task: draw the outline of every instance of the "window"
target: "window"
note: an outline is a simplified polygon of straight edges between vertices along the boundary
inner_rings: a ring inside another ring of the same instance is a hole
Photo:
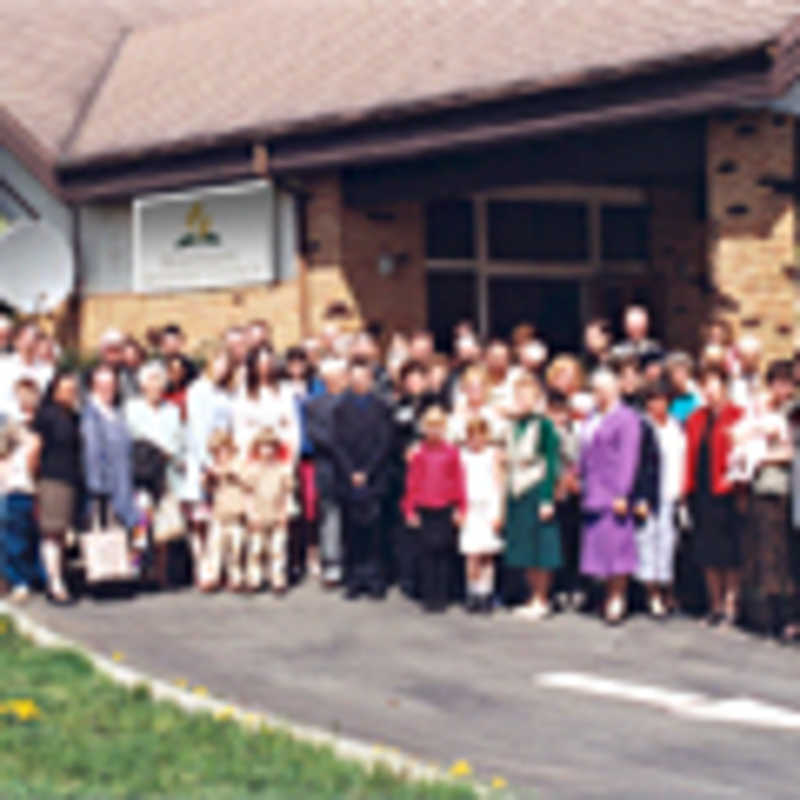
[[[640,260],[647,260],[649,255],[650,225],[650,212],[646,206],[604,206],[601,213],[602,239],[602,258],[607,261]]]
[[[470,259],[474,257],[473,214],[473,203],[469,200],[443,200],[429,205],[426,210],[426,245],[428,259]]]
[[[588,211],[585,202],[513,201],[498,200],[488,203],[488,246],[490,259],[551,262],[558,261],[586,261],[589,257],[588,230]]]
[[[434,334],[437,350],[448,351],[452,348],[452,331],[455,324],[464,319],[474,319],[476,299],[476,273],[470,270],[448,270],[444,271],[429,271],[427,275],[428,301],[428,327]]]

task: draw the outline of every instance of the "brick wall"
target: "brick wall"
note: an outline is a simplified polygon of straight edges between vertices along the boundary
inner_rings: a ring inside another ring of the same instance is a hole
[[[791,351],[797,288],[790,271],[794,260],[795,226],[795,203],[790,195],[777,193],[759,182],[765,177],[792,179],[795,167],[794,122],[790,117],[760,112],[714,118],[709,121],[707,137],[707,168],[709,231],[709,256],[714,283],[719,291],[717,307],[733,324],[737,332],[750,331],[762,340],[767,357],[786,356]]]
[[[387,333],[394,329],[409,329],[424,325],[427,318],[424,259],[424,222],[421,204],[403,203],[365,210],[347,207],[342,200],[338,179],[327,175],[309,186],[312,196],[309,205],[308,236],[313,248],[309,271],[309,298],[312,327],[319,324],[326,308],[332,300],[344,300],[354,308],[361,321],[376,319],[382,322]],[[394,274],[386,276],[378,275],[378,259],[382,252],[395,254],[400,262]]]
[[[234,324],[243,324],[256,317],[266,317],[273,322],[277,344],[283,348],[299,339],[298,296],[296,280],[271,287],[258,286],[224,290],[211,290],[145,294],[122,293],[90,296],[83,299],[79,311],[80,347],[85,350],[93,350],[105,328],[114,327],[143,338],[148,329],[172,322],[181,325],[187,335],[189,346],[194,347],[203,341],[213,339],[226,328]]]
[[[311,197],[308,207],[308,238],[312,245],[307,292],[312,330],[318,326],[327,307],[333,301],[343,300],[354,308],[360,320],[381,319],[387,331],[424,325],[426,321],[423,218],[421,206],[413,204],[389,206],[367,212],[346,207],[342,200],[338,175],[321,175],[308,183]],[[103,330],[112,326],[142,337],[149,328],[171,322],[179,323],[186,331],[190,346],[214,337],[230,325],[244,323],[255,317],[266,317],[273,323],[277,345],[282,348],[300,340],[299,291],[297,278],[275,286],[149,294],[117,293],[88,296],[81,301],[79,314],[80,346],[88,350],[95,346]],[[392,276],[379,276],[377,269],[378,257],[383,251],[398,254],[403,262]]]
[[[659,301],[658,313],[666,345],[672,349],[680,349],[695,353],[699,349],[703,325],[708,318],[712,308],[706,251],[706,225],[698,215],[701,186],[683,186],[655,187],[650,191],[651,217],[651,251],[653,278],[655,289],[651,295]]]

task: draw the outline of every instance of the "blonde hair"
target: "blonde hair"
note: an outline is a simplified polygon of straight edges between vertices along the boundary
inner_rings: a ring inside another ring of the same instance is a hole
[[[231,450],[235,455],[237,448],[234,439],[231,433],[224,429],[215,429],[210,435],[208,440],[207,447],[208,451],[213,455],[217,455],[221,450],[226,449]]]
[[[554,357],[546,371],[545,378],[547,385],[552,386],[558,375],[567,369],[572,370],[575,377],[575,388],[579,389],[585,384],[585,377],[584,372],[579,360],[573,355],[563,353]]]
[[[443,408],[438,405],[433,405],[426,410],[421,419],[421,427],[424,432],[428,431],[432,428],[444,428],[447,424],[447,416]]]
[[[513,390],[516,392],[524,388],[530,388],[541,394],[542,390],[540,381],[528,371],[522,371],[516,378],[513,383]]]
[[[485,390],[488,388],[488,378],[485,369],[481,366],[475,365],[467,368],[461,379],[462,384],[474,382],[479,382]]]

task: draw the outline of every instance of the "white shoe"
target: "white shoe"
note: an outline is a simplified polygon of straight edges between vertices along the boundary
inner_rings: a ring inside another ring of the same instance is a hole
[[[14,587],[10,595],[11,602],[21,605],[27,602],[30,597],[30,591],[27,585],[18,585]]]
[[[615,624],[621,622],[625,612],[625,608],[624,603],[621,597],[616,596],[606,605],[606,619],[608,623]]]
[[[540,621],[546,618],[550,613],[549,605],[534,601],[530,603],[516,608],[513,612],[514,616],[531,621]]]
[[[652,615],[657,618],[663,618],[666,614],[666,609],[660,596],[654,596],[650,602],[650,611]]]

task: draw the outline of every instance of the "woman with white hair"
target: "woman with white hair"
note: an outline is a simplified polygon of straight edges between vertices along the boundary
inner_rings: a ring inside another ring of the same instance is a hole
[[[137,506],[152,519],[153,537],[157,544],[179,534],[182,524],[177,502],[180,495],[184,468],[185,434],[178,407],[164,398],[168,375],[160,361],[149,361],[139,369],[138,380],[143,395],[130,399],[125,406],[125,416],[134,446],[134,480],[137,490]],[[156,546],[156,574],[163,585],[166,581],[166,547]]]
[[[583,531],[581,557],[581,572],[606,583],[605,617],[608,624],[618,624],[624,618],[628,577],[638,567],[634,522],[630,500],[637,472],[642,427],[638,414],[620,401],[620,389],[617,376],[608,368],[600,368],[592,376],[596,410],[583,426],[580,459],[580,480],[582,492]]]

